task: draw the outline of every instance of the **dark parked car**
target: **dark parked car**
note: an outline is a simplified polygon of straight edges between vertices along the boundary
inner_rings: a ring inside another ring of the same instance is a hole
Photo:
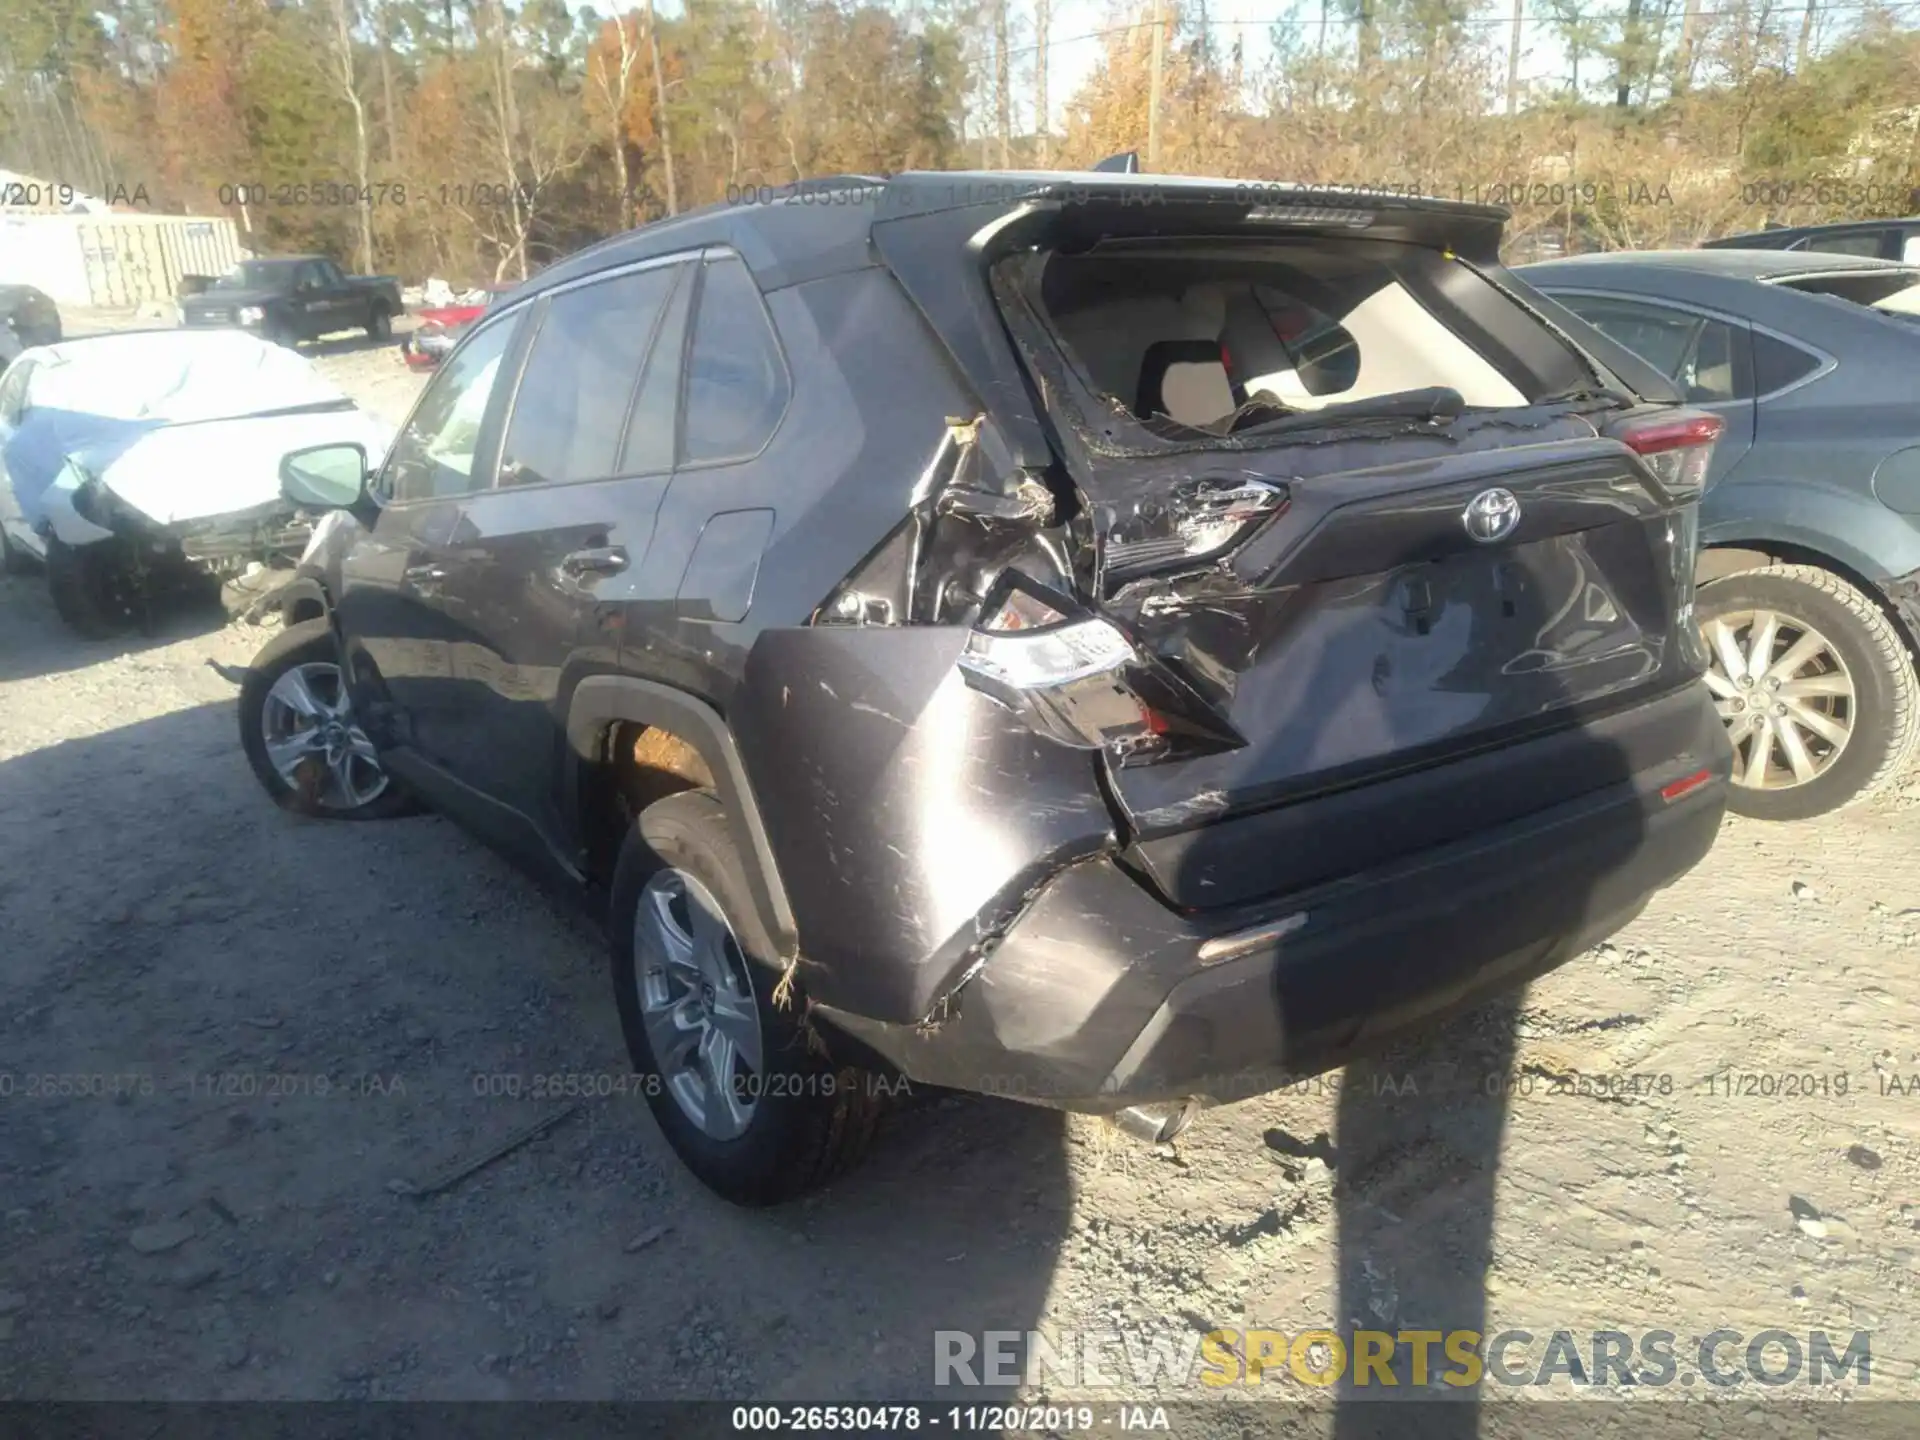
[[[179,304],[183,326],[240,326],[276,342],[291,344],[350,329],[363,329],[369,337],[384,340],[390,336],[392,320],[404,312],[396,276],[361,277],[344,275],[330,259],[310,255],[246,260],[199,294],[181,294]]]
[[[1899,219],[1845,222],[1802,226],[1779,226],[1704,242],[1706,248],[1765,249],[1815,252],[1920,264],[1920,216]]]
[[[1920,738],[1914,659],[1920,635],[1920,269],[1838,255],[1728,250],[1592,254],[1518,272],[1681,384],[1689,401],[1726,418],[1704,504],[1698,617],[1714,660],[1709,676],[1738,751],[1732,808],[1762,818],[1788,820],[1816,815],[1880,790],[1901,773]]]
[[[43,292],[31,286],[15,284],[0,284],[0,324],[12,331],[18,350],[59,343],[63,337],[60,315],[54,301]]]
[[[1495,259],[1505,212],[1467,206],[1154,177],[913,174],[824,184],[770,204],[712,208],[624,235],[553,266],[480,320],[432,378],[381,470],[368,478],[350,446],[289,454],[288,496],[341,504],[287,596],[287,629],[258,658],[242,691],[241,737],[263,786],[287,807],[357,818],[427,801],[545,873],[607,893],[615,993],[639,1089],[688,1166],[727,1197],[765,1203],[816,1185],[866,1145],[878,1106],[900,1078],[1124,1117],[1130,1128],[1167,1136],[1198,1110],[1318,1072],[1561,962],[1619,926],[1708,851],[1723,814],[1730,749],[1706,692],[1691,605],[1695,503],[1719,420],[1629,394],[1620,376],[1512,296]]]

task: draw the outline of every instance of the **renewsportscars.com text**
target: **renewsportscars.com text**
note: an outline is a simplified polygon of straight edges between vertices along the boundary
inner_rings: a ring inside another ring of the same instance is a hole
[[[1048,1385],[1090,1389],[1144,1390],[1161,1387],[1347,1386],[1358,1388],[1413,1387],[1604,1387],[1865,1386],[1871,1383],[1871,1333],[1715,1330],[1701,1335],[1661,1330],[1534,1331],[1514,1328],[1484,1334],[1470,1330],[1279,1330],[1172,1328],[1050,1333],[1007,1330],[934,1332],[934,1384],[941,1387]]]

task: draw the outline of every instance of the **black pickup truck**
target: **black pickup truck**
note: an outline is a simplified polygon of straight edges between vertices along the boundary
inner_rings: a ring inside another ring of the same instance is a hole
[[[361,329],[374,339],[389,338],[392,320],[403,310],[396,276],[345,276],[331,260],[320,256],[306,255],[245,260],[198,295],[183,295],[179,301],[181,324],[191,327],[240,327],[286,345],[344,330]]]

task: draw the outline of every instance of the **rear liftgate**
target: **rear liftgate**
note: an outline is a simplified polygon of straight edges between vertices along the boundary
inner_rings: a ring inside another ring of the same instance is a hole
[[[1704,662],[1691,621],[1695,506],[1718,419],[1685,411],[1608,411],[1571,402],[1499,411],[1357,418],[1284,445],[1202,444],[1172,455],[1096,455],[1060,426],[1063,453],[1049,471],[1021,463],[991,418],[955,417],[915,485],[906,516],[798,630],[766,631],[754,648],[733,721],[795,914],[809,996],[833,1011],[884,1023],[934,1026],[1035,896],[1065,867],[1116,851],[1173,906],[1188,913],[1276,897],[1526,814],[1623,777],[1604,758],[1506,777],[1481,767],[1441,766],[1692,681]],[[1378,815],[1353,802],[1368,781],[1424,770],[1439,778],[1418,806],[1400,785]],[[1314,804],[1342,795],[1337,828]],[[1024,1036],[1029,1050],[1071,1038]]]

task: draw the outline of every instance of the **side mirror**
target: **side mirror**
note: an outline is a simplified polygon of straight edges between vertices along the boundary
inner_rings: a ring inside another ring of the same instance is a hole
[[[357,506],[366,495],[369,469],[366,451],[359,443],[335,442],[289,452],[280,461],[279,474],[282,494],[297,505],[310,508],[345,509]]]

